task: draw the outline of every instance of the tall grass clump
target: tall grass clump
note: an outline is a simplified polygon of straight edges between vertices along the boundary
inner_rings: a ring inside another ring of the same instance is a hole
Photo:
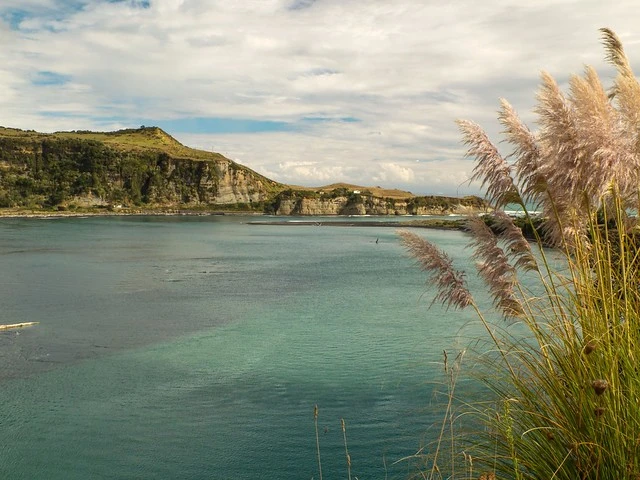
[[[407,231],[401,232],[403,244],[431,276],[430,281],[439,289],[435,299],[452,308],[474,308],[487,331],[491,350],[485,380],[492,393],[492,401],[469,408],[484,425],[471,442],[457,443],[466,467],[445,475],[441,467],[431,467],[422,478],[567,479],[640,479],[640,226],[636,215],[640,210],[640,87],[617,36],[610,29],[601,30],[608,60],[618,71],[612,86],[606,90],[593,68],[586,67],[583,76],[571,76],[566,94],[549,74],[543,73],[536,106],[537,132],[526,127],[509,103],[502,99],[499,118],[510,153],[504,156],[477,124],[464,120],[458,122],[469,156],[477,160],[472,179],[481,182],[494,209],[491,229],[483,219],[473,218],[469,223],[473,253],[496,309],[506,318],[506,323],[492,321],[469,294],[463,273],[456,271],[447,255],[422,238]],[[503,211],[506,204],[519,204],[535,234],[530,242]],[[561,254],[562,262],[549,261],[550,247]],[[529,209],[531,205],[543,215],[541,228]],[[533,274],[539,289],[527,289]]]

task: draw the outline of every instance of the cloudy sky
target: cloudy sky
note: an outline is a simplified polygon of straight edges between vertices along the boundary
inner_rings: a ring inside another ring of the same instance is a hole
[[[464,155],[454,120],[467,117],[483,125],[494,139],[499,139],[495,116],[500,96],[507,98],[527,121],[533,122],[532,109],[541,70],[549,71],[563,85],[571,73],[581,73],[584,64],[594,65],[608,84],[613,72],[604,62],[598,27],[608,26],[618,33],[633,64],[640,65],[640,15],[635,1],[571,0],[500,1],[487,0],[0,0],[0,125],[43,131],[92,129],[103,130],[158,125],[188,146],[216,151],[278,181],[312,187],[340,181],[410,190],[415,193],[475,194],[475,187],[466,185],[473,165]]]

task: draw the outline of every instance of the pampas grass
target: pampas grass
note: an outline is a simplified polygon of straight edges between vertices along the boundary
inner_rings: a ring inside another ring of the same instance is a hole
[[[481,218],[470,219],[469,230],[480,277],[485,281],[496,309],[505,317],[517,320],[524,330],[497,327],[477,305],[465,285],[463,274],[454,270],[448,256],[427,241],[409,232],[400,233],[405,247],[431,275],[430,280],[438,288],[434,300],[456,308],[474,307],[489,335],[489,346],[497,355],[484,355],[480,374],[492,393],[492,399],[465,408],[485,426],[471,438],[462,437],[450,447],[461,452],[448,458],[463,458],[464,468],[447,465],[448,474],[435,462],[422,478],[472,478],[472,471],[483,472],[478,478],[521,479],[640,479],[640,233],[636,215],[640,208],[640,88],[618,37],[610,29],[601,29],[607,59],[619,72],[610,90],[605,89],[594,69],[587,67],[582,76],[571,76],[567,95],[549,74],[543,73],[537,99],[537,132],[530,131],[507,101],[503,99],[499,116],[506,142],[513,150],[504,157],[477,123],[458,121],[467,154],[478,161],[472,177],[482,184],[494,209],[491,230]],[[500,210],[508,203],[519,203],[535,236],[530,244],[508,216]],[[523,287],[518,274],[536,275],[543,295],[532,295]],[[561,268],[555,267],[547,260],[548,244],[563,256]],[[543,228],[536,229],[536,217],[526,209],[531,204],[542,210]],[[449,404],[446,417],[452,424],[457,421]]]
[[[452,260],[446,253],[440,250],[432,244],[415,234],[406,230],[400,230],[399,234],[403,245],[419,263],[422,269],[431,274],[430,282],[438,287],[438,293],[432,302],[441,302],[449,307],[464,308],[470,305],[473,299],[467,287],[463,272],[455,270],[452,265]]]

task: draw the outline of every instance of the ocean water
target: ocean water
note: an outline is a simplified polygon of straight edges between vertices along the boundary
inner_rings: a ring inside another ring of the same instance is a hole
[[[344,417],[353,476],[362,479],[404,478],[415,471],[415,461],[402,460],[435,438],[444,410],[435,392],[443,378],[442,365],[443,349],[453,356],[483,332],[470,312],[447,311],[431,304],[423,274],[405,254],[393,228],[366,227],[250,225],[252,217],[129,217],[0,220],[0,323],[39,321],[40,325],[0,334],[0,479],[319,479],[313,412],[317,404],[323,478],[347,478],[341,421]],[[416,230],[447,250],[460,268],[470,269],[465,234],[452,231]]]

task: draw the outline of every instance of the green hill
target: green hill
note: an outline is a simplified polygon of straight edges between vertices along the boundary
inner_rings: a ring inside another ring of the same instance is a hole
[[[117,206],[157,208],[162,207],[244,204],[247,208],[261,210],[264,203],[286,187],[216,153],[187,148],[158,127],[143,127],[102,133],[85,131],[59,132],[49,134],[0,127],[0,207],[18,207],[34,209],[80,207],[104,208]]]

